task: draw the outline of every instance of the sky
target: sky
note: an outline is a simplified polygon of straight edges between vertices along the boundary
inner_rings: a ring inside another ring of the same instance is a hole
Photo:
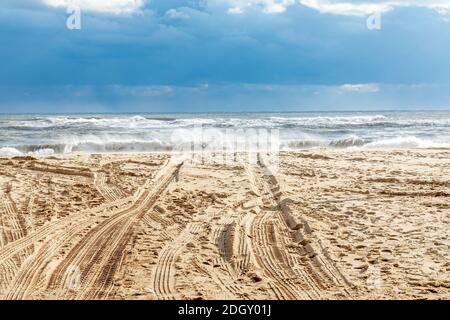
[[[450,110],[450,0],[360,1],[342,0],[59,0],[1,0],[0,8],[0,113],[173,112],[266,111],[405,110]],[[68,29],[68,21],[80,21],[80,29]],[[80,19],[74,20],[76,10],[80,9]]]

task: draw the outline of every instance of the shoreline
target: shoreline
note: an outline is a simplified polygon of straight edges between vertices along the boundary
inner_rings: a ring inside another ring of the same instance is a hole
[[[290,153],[294,154],[299,153],[317,152],[334,153],[355,153],[362,152],[377,153],[404,152],[413,151],[417,152],[438,151],[450,151],[450,148],[446,147],[413,148],[361,148],[357,147],[339,148],[317,147],[318,148],[298,149],[280,149],[279,154]],[[43,154],[35,154],[31,153],[18,155],[0,155],[0,159],[4,159],[20,157],[31,157],[44,159],[54,157],[60,158],[76,156],[88,156],[92,155],[107,156],[112,155],[135,156],[156,155],[160,154],[169,155],[177,154],[180,152],[172,151],[158,151],[139,151],[113,152],[109,151],[105,152],[97,152],[79,151],[67,153],[56,153],[47,155]],[[186,154],[195,155],[203,153],[226,154],[235,154],[233,153],[241,154],[250,153],[254,154],[263,152],[260,150],[245,151],[229,152],[224,152],[221,150],[208,150],[210,151],[186,152]]]

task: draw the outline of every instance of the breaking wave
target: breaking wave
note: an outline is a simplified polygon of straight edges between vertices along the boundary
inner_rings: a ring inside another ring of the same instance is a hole
[[[186,139],[185,133],[173,140],[173,131],[186,129],[198,136],[197,129],[216,129],[223,132],[240,129],[234,133],[240,139],[245,139],[251,129],[253,134],[262,129],[279,130],[279,145],[283,149],[334,148],[361,148],[366,149],[389,148],[450,148],[450,112],[422,113],[414,112],[374,114],[376,113],[334,113],[272,114],[268,113],[254,114],[198,114],[106,115],[14,115],[0,116],[0,156],[64,154],[74,152],[146,152],[171,150],[177,142]],[[208,144],[216,143],[214,135],[200,137]]]

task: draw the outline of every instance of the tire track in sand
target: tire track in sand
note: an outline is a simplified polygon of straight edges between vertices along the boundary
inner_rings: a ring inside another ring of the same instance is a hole
[[[96,172],[94,176],[94,183],[97,189],[104,198],[108,201],[113,201],[123,197],[123,195],[118,193],[119,192],[112,188],[107,184],[107,177],[105,173],[101,172]]]
[[[211,236],[211,242],[216,244],[218,248],[220,256],[216,259],[216,263],[226,272],[218,272],[214,267],[208,275],[233,299],[246,298],[243,294],[245,291],[240,285],[237,279],[242,273],[241,264],[242,260],[240,256],[249,257],[248,252],[241,252],[240,241],[244,237],[239,234],[239,226],[235,220],[238,217],[230,217],[221,220],[213,230]],[[235,258],[239,259],[237,262]]]
[[[93,225],[94,221],[87,212],[101,212],[100,208],[82,212],[78,214],[69,216],[64,220],[41,227],[28,237],[15,242],[16,246],[12,246],[4,250],[0,250],[0,264],[13,258],[19,250],[39,241],[50,239],[43,242],[38,251],[26,261],[10,287],[6,297],[10,299],[22,299],[28,297],[39,290],[44,291],[48,294],[48,289],[54,289],[52,299],[56,296],[66,298],[67,291],[64,285],[66,280],[66,272],[68,267],[77,265],[73,259],[79,257],[77,250],[83,250],[79,253],[85,253],[86,244],[90,245],[91,250],[87,250],[88,255],[83,263],[96,263],[96,253],[101,252],[103,257],[110,257],[111,249],[117,256],[117,250],[105,244],[109,237],[99,236],[104,242],[96,242],[93,247],[90,239],[99,239],[98,235],[106,226],[107,231],[113,232],[114,236],[121,237],[124,232],[115,233],[117,224],[125,221],[120,217],[139,212],[150,202],[149,196],[157,197],[157,187],[166,182],[165,175],[157,175],[155,188],[150,188],[150,179],[135,196],[112,202],[100,207],[113,209],[113,216],[90,230],[85,237],[80,237],[80,233]],[[47,267],[50,261],[57,261],[56,257],[61,250],[65,251],[68,246],[75,241],[79,241],[62,262],[61,261],[50,279],[50,286],[39,287],[38,285],[49,271]],[[99,277],[99,272],[93,272],[90,277]],[[80,294],[91,291],[80,288]],[[67,298],[73,298],[75,293],[71,292]],[[165,172],[169,169],[165,166],[161,172]],[[128,229],[128,223],[122,226]],[[101,266],[96,269],[102,271]],[[108,252],[102,251],[109,248]],[[114,240],[113,245],[118,244]],[[98,262],[105,262],[104,259]],[[105,274],[100,271],[100,275]]]
[[[295,299],[299,298],[296,286],[291,285],[290,281],[293,277],[292,271],[287,268],[284,261],[280,259],[280,255],[274,256],[273,251],[276,245],[273,238],[273,234],[269,234],[268,228],[270,224],[269,218],[272,213],[267,209],[273,208],[273,201],[267,191],[267,187],[262,179],[257,176],[259,168],[253,168],[249,165],[244,163],[245,170],[249,178],[251,187],[256,193],[260,195],[263,203],[263,210],[252,219],[247,220],[246,228],[249,235],[250,235],[248,243],[249,249],[255,260],[254,265],[267,276],[270,286],[274,294],[277,299]]]
[[[284,235],[284,237],[279,237],[279,240],[284,243],[283,247],[288,248],[291,254],[287,254],[288,264],[293,267],[297,274],[305,280],[309,285],[310,292],[319,293],[318,297],[331,298],[350,298],[353,288],[346,278],[329,257],[327,253],[321,245],[320,239],[315,239],[308,222],[304,218],[300,217],[301,223],[296,218],[289,206],[290,198],[282,198],[281,186],[278,180],[269,167],[265,164],[265,160],[262,154],[258,154],[258,162],[265,175],[264,178],[271,191],[277,206],[278,219],[275,220],[275,224],[278,225],[278,235]],[[291,245],[293,240],[295,245]]]
[[[11,185],[7,184],[5,194],[3,195],[1,204],[3,208],[3,213],[0,212],[0,222],[1,227],[0,234],[0,249],[6,245],[22,238],[27,234],[25,222],[10,194],[11,189]],[[14,260],[7,261],[5,264],[0,265],[0,296],[7,289],[8,283],[12,280],[20,265],[26,257],[26,256],[32,252],[33,248],[29,247],[22,251],[20,255]]]
[[[152,274],[152,289],[158,299],[174,299],[179,298],[175,286],[175,275],[176,273],[175,264],[179,255],[187,243],[191,241],[198,233],[202,227],[202,222],[193,222],[188,224],[184,230],[170,243],[165,246],[160,252],[156,265]]]
[[[81,233],[95,223],[96,215],[100,214],[105,210],[111,210],[116,207],[129,205],[130,197],[119,201],[112,202],[87,211],[83,211],[62,220],[58,220],[42,227],[27,236],[12,243],[0,251],[0,266],[7,265],[17,260],[18,257],[22,257],[24,251],[35,245],[37,248],[33,255],[23,257],[24,263],[18,266],[18,270],[11,281],[6,294],[6,299],[22,299],[27,297],[41,289],[45,289],[45,286],[38,286],[39,281],[46,272],[46,268],[51,260],[55,258],[69,244],[73,241],[77,241]]]
[[[120,268],[125,252],[125,248],[131,236],[135,222],[151,209],[162,193],[178,173],[182,164],[170,162],[167,166],[160,171],[153,184],[148,183],[142,192],[136,196],[135,201],[129,208],[118,210],[111,218],[95,227],[72,249],[64,260],[60,263],[51,277],[48,288],[55,290],[57,295],[67,298],[83,299],[106,298],[112,287],[114,274]],[[67,269],[71,266],[76,266],[81,270],[80,281],[80,289],[75,291],[66,286],[68,279]]]
[[[26,235],[26,230],[25,223],[18,210],[15,203],[11,197],[10,193],[6,192],[2,198],[2,205],[4,209],[4,214],[1,214],[2,226],[3,231],[1,237],[2,235],[2,247],[8,243],[18,240]]]
[[[294,231],[290,229],[281,209],[279,200],[280,196],[279,186],[273,174],[268,173],[268,169],[264,165],[262,157],[258,154],[258,165],[251,166],[246,164],[244,166],[253,189],[259,194],[263,204],[261,212],[252,219],[247,221],[246,228],[251,236],[249,240],[249,247],[256,260],[255,264],[265,275],[274,294],[277,299],[319,299],[326,298],[330,290],[339,290],[346,285],[337,272],[331,272],[330,264],[325,262],[327,258],[315,254],[308,256],[299,250],[292,250],[291,246],[300,246],[292,240]]]

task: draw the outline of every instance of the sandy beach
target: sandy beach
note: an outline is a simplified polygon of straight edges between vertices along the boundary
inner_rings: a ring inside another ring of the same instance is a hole
[[[195,155],[182,161],[164,153],[130,154],[77,154],[46,156],[0,157],[0,299],[411,299],[449,299],[450,290],[450,151],[444,149],[364,150],[317,149],[307,151],[281,152],[276,173],[266,166],[264,156],[260,155],[255,163],[237,162],[233,165],[195,159]]]

